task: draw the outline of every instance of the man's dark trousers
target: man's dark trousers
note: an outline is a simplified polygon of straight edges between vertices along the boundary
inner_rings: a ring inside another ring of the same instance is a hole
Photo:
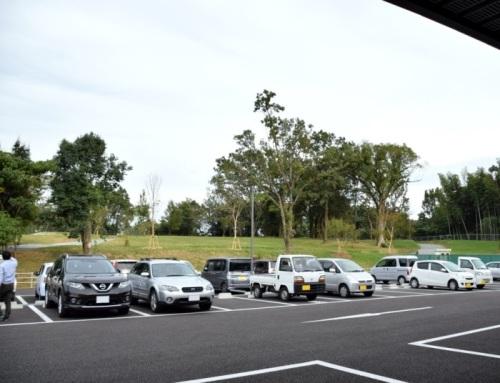
[[[11,311],[11,301],[14,290],[14,285],[13,283],[11,284],[4,284],[0,285],[0,301],[6,302],[5,303],[5,308],[4,319],[5,319],[9,318]]]

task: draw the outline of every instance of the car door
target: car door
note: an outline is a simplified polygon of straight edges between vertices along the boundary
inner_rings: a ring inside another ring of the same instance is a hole
[[[49,299],[54,300],[55,302],[57,295],[57,290],[59,282],[62,272],[63,262],[62,258],[59,258],[55,263],[53,268],[49,271],[50,279],[48,276],[47,280],[48,284],[46,288],[49,293]]]
[[[294,293],[293,267],[291,259],[286,257],[280,259],[279,268],[277,275],[277,280],[274,287],[276,291],[279,291],[281,285],[287,286],[289,293],[292,294]]]
[[[416,265],[415,271],[412,275],[417,278],[419,284],[424,285],[428,285],[429,283],[429,277],[428,272],[429,266],[429,262],[418,262]]]
[[[388,279],[387,278],[387,265],[389,260],[387,259],[381,259],[383,260],[379,261],[371,271],[372,275],[379,281]]]
[[[319,261],[325,273],[326,279],[326,290],[328,291],[335,292],[334,288],[335,282],[335,274],[330,270],[335,270],[333,261],[327,260],[321,260]]]
[[[138,293],[137,290],[138,274],[140,274],[140,270],[142,267],[142,263],[138,263],[133,266],[128,275],[128,279],[130,282],[132,290],[132,294],[136,297]]]
[[[492,272],[492,277],[495,279],[499,279],[500,277],[500,263],[491,263],[488,265],[488,269]]]
[[[45,277],[44,272],[46,268],[45,265],[46,264],[42,264],[36,275],[37,275],[36,285],[35,289],[35,293],[40,296],[43,296],[44,294],[43,288],[44,289],[45,288],[43,285],[43,281]]]
[[[219,287],[216,284],[216,273],[215,269],[216,263],[217,260],[208,260],[203,269],[202,276],[204,278],[208,280],[215,288],[215,286]]]
[[[436,262],[431,262],[430,264],[430,268],[428,272],[429,274],[429,278],[430,282],[428,284],[432,286],[435,286],[446,287],[448,283],[448,274],[449,274],[445,268],[440,264]]]

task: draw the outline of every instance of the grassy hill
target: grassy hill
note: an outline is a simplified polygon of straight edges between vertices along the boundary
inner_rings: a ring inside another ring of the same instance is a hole
[[[231,250],[232,238],[228,237],[196,237],[166,236],[158,237],[160,249],[153,251],[148,250],[149,237],[145,236],[112,237],[103,243],[94,246],[93,252],[103,254],[112,259],[124,258],[159,257],[173,257],[188,260],[198,269],[202,269],[206,259],[211,257],[228,255],[245,257],[249,257],[249,238],[240,238],[242,250]],[[389,254],[402,254],[415,253],[419,246],[413,241],[409,240],[395,241],[393,249],[379,249],[375,246],[373,241],[357,241],[344,244],[339,248],[338,242],[330,241],[324,243],[320,240],[304,238],[295,238],[292,244],[292,254],[310,254],[320,257],[330,257],[339,256],[353,259],[365,268],[371,267],[382,257]],[[53,261],[59,255],[63,253],[81,253],[81,246],[65,246],[30,250],[18,250],[17,255],[19,262],[19,272],[28,272],[37,270],[41,263]],[[254,247],[255,258],[269,258],[273,259],[284,252],[282,238],[255,238]],[[48,236],[32,235],[23,237],[23,243],[49,243]],[[64,242],[62,234],[52,233],[53,244]],[[43,242],[38,242],[38,238],[43,238]]]

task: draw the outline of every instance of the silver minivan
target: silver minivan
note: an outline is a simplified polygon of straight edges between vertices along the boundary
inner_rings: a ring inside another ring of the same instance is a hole
[[[418,258],[417,256],[405,255],[396,255],[394,256],[387,256],[381,259],[370,271],[371,275],[375,278],[376,281],[381,281],[385,283],[396,280],[399,285],[409,282],[409,276],[413,265]]]
[[[250,290],[250,283],[249,279],[251,272],[251,258],[246,258],[226,257],[224,258],[216,258],[208,259],[201,274],[201,276],[211,282],[216,291],[225,292],[237,290]]]

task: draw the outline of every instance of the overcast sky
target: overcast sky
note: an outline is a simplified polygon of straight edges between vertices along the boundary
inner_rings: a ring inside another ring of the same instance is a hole
[[[54,156],[62,139],[72,140],[91,131],[100,135],[108,144],[108,151],[133,166],[124,184],[135,204],[150,173],[162,177],[161,197],[163,207],[169,200],[180,201],[188,197],[203,202],[216,159],[235,149],[233,137],[247,128],[263,135],[259,116],[253,113],[254,96],[265,88],[276,92],[289,117],[301,117],[314,126],[356,142],[405,143],[415,150],[425,167],[415,174],[409,192],[412,217],[419,213],[424,191],[439,185],[437,174],[491,166],[500,155],[500,51],[455,31],[380,0],[192,1],[0,1],[0,147],[8,151],[17,138],[30,146],[33,160],[49,159]]]

